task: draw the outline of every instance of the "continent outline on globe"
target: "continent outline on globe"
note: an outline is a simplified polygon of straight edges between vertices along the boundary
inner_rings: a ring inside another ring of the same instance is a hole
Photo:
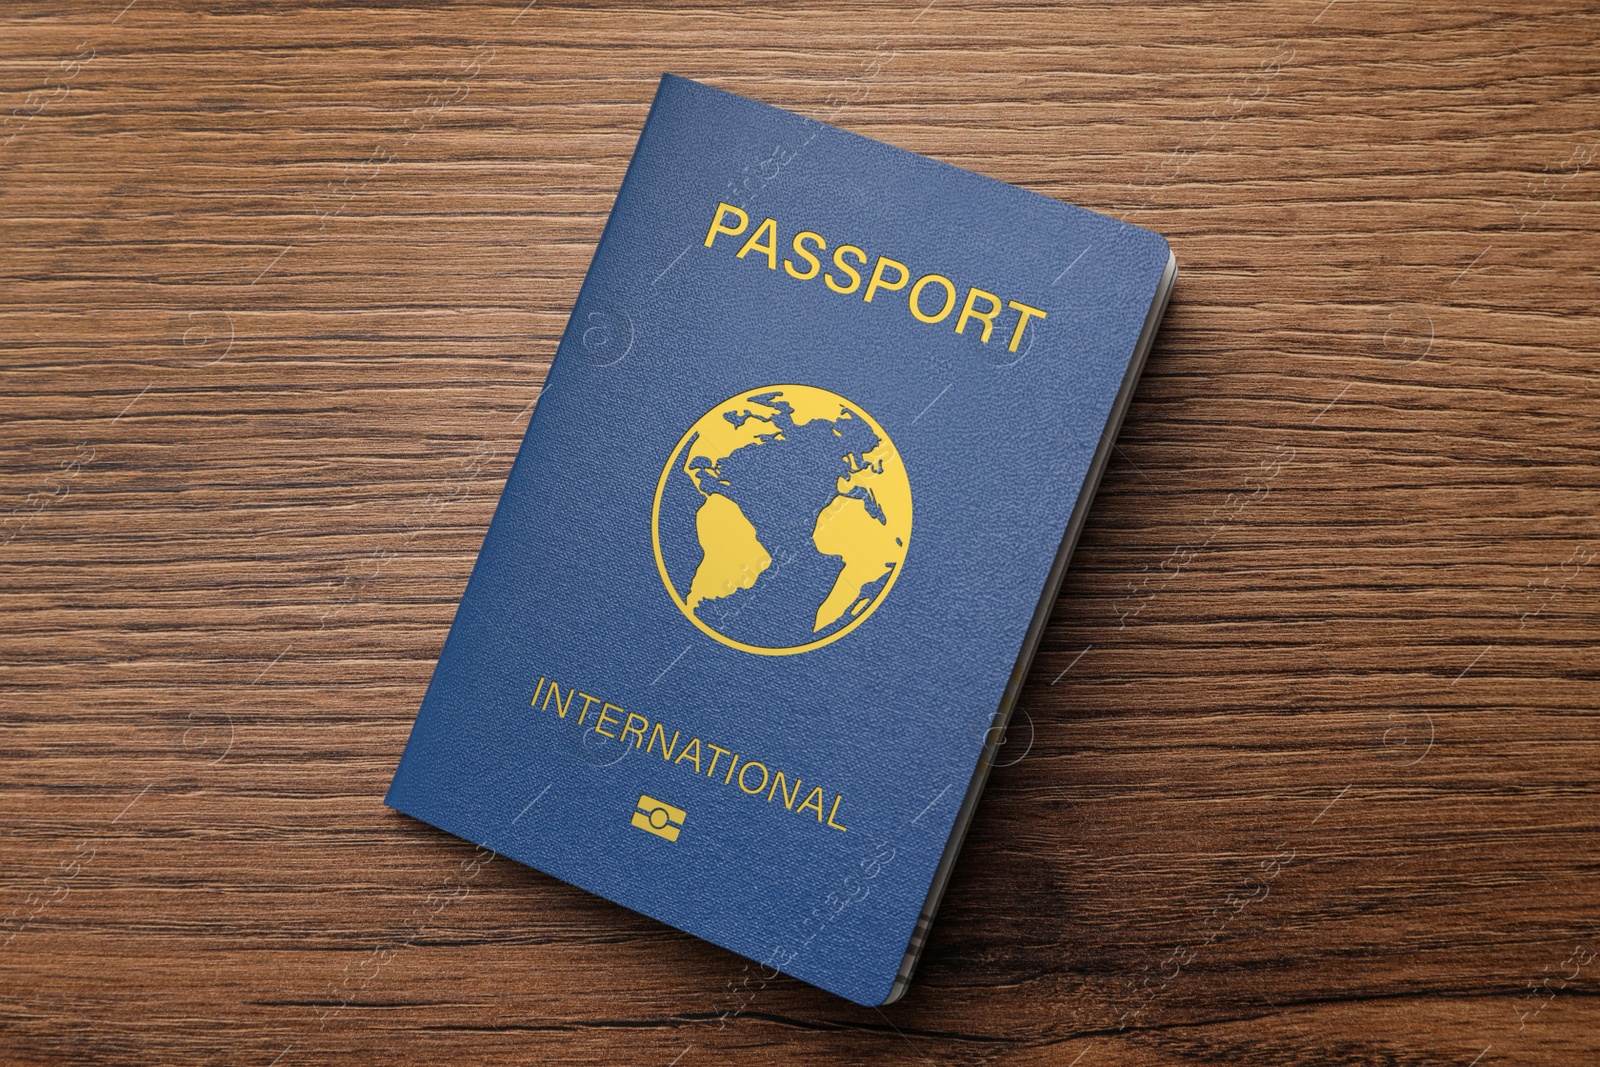
[[[713,406],[690,425],[668,456],[657,484],[651,511],[652,546],[663,585],[682,614],[701,631],[724,645],[756,654],[789,655],[821,648],[859,627],[884,602],[904,567],[912,526],[912,493],[903,459],[885,429],[860,404],[815,385],[783,384],[744,390]]]

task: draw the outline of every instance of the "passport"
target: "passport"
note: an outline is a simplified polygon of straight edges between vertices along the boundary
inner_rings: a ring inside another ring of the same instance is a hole
[[[864,1006],[889,1003],[904,994],[1177,274],[1169,244],[1155,233],[687,79],[663,77],[386,797],[391,808]]]

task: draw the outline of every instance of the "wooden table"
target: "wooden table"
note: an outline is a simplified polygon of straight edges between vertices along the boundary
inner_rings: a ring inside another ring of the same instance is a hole
[[[1600,745],[1600,376],[1596,376],[1600,13],[1595,4],[1287,0],[1281,3],[640,5],[128,0],[61,5],[11,0],[0,15],[0,337],[3,341],[0,723],[0,1063],[451,1063],[1588,1064],[1600,1058]],[[1183,266],[1174,301],[911,995],[885,1011],[855,1007],[392,813],[380,802],[654,90],[667,68],[1164,232]]]

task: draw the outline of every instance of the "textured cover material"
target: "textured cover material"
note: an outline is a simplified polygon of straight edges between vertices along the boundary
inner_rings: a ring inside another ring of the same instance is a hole
[[[1169,264],[1169,248],[1156,234],[691,81],[664,77],[386,799],[393,808],[864,1005],[884,1003],[894,985],[1070,524]]]

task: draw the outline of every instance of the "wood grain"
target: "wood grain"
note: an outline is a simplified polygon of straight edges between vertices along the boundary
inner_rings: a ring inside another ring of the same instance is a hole
[[[61,5],[15,0],[0,15],[0,411],[0,760],[0,1059],[7,1063],[382,1063],[1587,1064],[1600,1058],[1600,787],[1600,376],[1596,376],[1600,11],[1593,3],[1284,0],[1276,3],[472,4],[134,0]],[[853,1006],[388,812],[380,801],[662,70],[673,70],[1162,231],[1184,273],[913,992],[884,1012]]]

